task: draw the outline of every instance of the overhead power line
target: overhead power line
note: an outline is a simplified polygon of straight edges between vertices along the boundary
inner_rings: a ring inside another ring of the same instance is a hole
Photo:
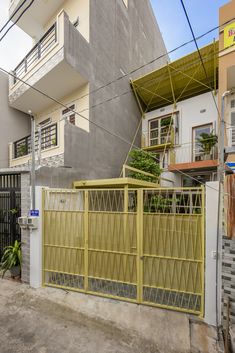
[[[110,131],[104,127],[90,120],[86,117],[76,111],[73,110],[69,107],[58,100],[50,96],[44,92],[34,87],[26,82],[15,75],[0,67],[0,71],[4,72],[9,75],[19,80],[34,90],[63,107],[86,120],[90,123],[103,130],[107,133],[121,140],[127,144],[132,146],[138,149],[142,149],[128,141],[124,138]],[[110,82],[105,85],[100,87],[85,95],[84,97],[89,95],[96,92],[101,89],[106,87],[111,84],[129,75],[154,62],[179,49],[188,44],[193,42],[193,40],[189,40],[191,41],[186,42],[170,51],[159,56],[159,57],[152,60],[148,63],[144,64],[143,65],[116,79]],[[34,0],[32,0],[30,4],[26,7],[22,13],[15,22],[8,30],[0,40],[1,41],[9,31],[19,20],[32,4],[33,4]],[[188,174],[183,172],[176,168],[172,168],[181,174],[186,176],[202,184],[203,186],[203,183],[194,178]],[[206,32],[202,36],[196,37],[199,39],[216,29],[217,27]],[[158,162],[161,162],[156,158],[154,159]],[[149,152],[144,152],[147,153]]]
[[[18,12],[24,5],[27,1],[28,0],[24,0],[22,4],[16,9],[7,21],[2,27],[0,30],[0,34],[2,32],[11,21]]]
[[[31,0],[30,4],[24,9],[20,15],[16,20],[7,30],[2,36],[1,38],[0,36],[0,43],[3,39],[11,29],[20,19],[30,7],[31,7],[35,0]],[[21,6],[16,10],[15,14],[20,10]],[[2,30],[1,28],[1,30],[0,33]]]

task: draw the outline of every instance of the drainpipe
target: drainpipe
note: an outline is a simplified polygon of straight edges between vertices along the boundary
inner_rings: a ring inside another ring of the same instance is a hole
[[[225,125],[225,98],[232,93],[232,90],[228,90],[230,91],[226,91],[222,94],[221,107],[221,117],[220,136],[220,146],[219,165],[218,172],[219,180],[222,184],[224,180],[224,143]]]
[[[28,112],[31,118],[31,185],[32,195],[31,200],[32,198],[32,204],[31,206],[34,211],[35,207],[35,119],[33,115],[31,110],[28,111]]]
[[[216,255],[217,253],[216,260],[216,316],[217,338],[219,341],[220,337],[220,329],[221,325],[220,314],[219,314],[221,306],[220,299],[220,292],[221,288],[219,287],[220,283],[219,276],[221,272],[220,270],[222,253],[221,252],[221,245],[223,233],[223,217],[224,183],[224,176],[225,172],[224,163],[224,150],[225,146],[224,142],[225,126],[225,98],[233,92],[230,90],[226,91],[222,94],[221,105],[221,121],[220,128],[219,151],[219,157],[218,176],[219,184],[218,207],[218,214],[217,227],[216,250]]]

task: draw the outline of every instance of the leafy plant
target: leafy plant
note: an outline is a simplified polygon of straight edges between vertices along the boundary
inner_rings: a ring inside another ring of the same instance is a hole
[[[20,266],[21,267],[22,258],[21,247],[21,243],[16,240],[13,246],[7,246],[4,250],[3,256],[2,256],[0,268],[2,272],[2,276],[3,278],[6,272],[6,271],[16,266]]]
[[[133,172],[129,175],[133,178],[146,181],[155,182],[161,173],[161,169],[158,163],[154,154],[149,152],[146,152],[142,150],[132,150],[130,154],[131,159],[129,163],[129,166],[140,170],[146,172],[153,174],[155,177],[148,176],[137,172]]]
[[[172,203],[172,199],[170,198],[164,197],[161,195],[155,195],[151,197],[148,204],[149,205],[145,205],[144,210],[146,212],[160,212],[169,213],[171,209]]]
[[[16,208],[12,208],[14,209],[10,209],[9,211],[12,215],[16,215],[18,213],[18,209]]]
[[[201,133],[200,137],[197,138],[197,141],[200,148],[206,154],[210,154],[212,149],[216,144],[218,141],[218,137],[212,132],[208,133]]]
[[[171,124],[172,118],[173,117],[166,117],[168,118],[161,119],[161,127],[165,126],[169,126]]]
[[[27,154],[27,149],[26,144],[23,144],[19,146],[18,151],[18,157],[19,157],[23,156]]]

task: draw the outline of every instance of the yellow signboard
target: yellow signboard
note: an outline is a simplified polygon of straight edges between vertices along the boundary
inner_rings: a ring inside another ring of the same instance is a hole
[[[224,29],[224,48],[230,47],[230,46],[235,44],[235,22],[234,22],[232,23],[231,23],[227,26]]]

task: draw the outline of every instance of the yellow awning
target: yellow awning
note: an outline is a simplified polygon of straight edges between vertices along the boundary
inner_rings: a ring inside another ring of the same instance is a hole
[[[167,105],[176,103],[185,99],[210,91],[211,89],[216,90],[218,82],[218,49],[219,51],[218,41],[216,41],[200,49],[200,52],[205,66],[206,74],[197,51],[194,52],[166,65],[161,68],[150,73],[131,82],[132,86],[139,98],[145,110],[150,111]]]

